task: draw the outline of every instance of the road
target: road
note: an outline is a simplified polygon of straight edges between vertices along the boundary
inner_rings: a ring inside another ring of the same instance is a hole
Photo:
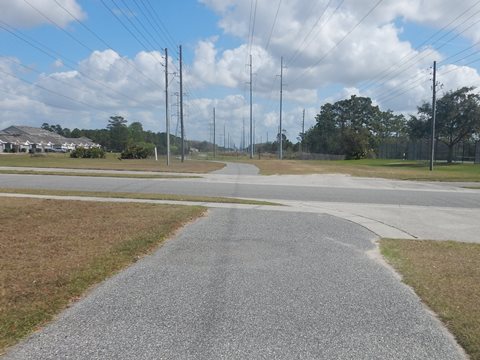
[[[347,221],[326,215],[227,209],[210,210],[209,216],[190,225],[175,239],[169,241],[155,253],[105,282],[85,298],[67,310],[53,323],[34,335],[7,355],[4,359],[308,359],[464,359],[463,354],[452,338],[409,289],[402,285],[394,274],[370,255],[375,249],[372,233]]]
[[[355,187],[286,185],[255,183],[249,178],[250,183],[243,183],[241,179],[232,182],[230,177],[224,179],[219,175],[214,182],[210,178],[202,179],[142,179],[54,176],[6,174],[0,174],[0,187],[9,188],[27,188],[95,191],[157,193],[208,196],[218,196],[282,200],[335,202],[373,204],[408,205],[445,207],[468,208],[480,208],[480,191],[464,190],[447,191],[440,188],[435,191],[428,191],[424,189],[413,189],[400,187],[388,189],[382,188],[367,188]]]

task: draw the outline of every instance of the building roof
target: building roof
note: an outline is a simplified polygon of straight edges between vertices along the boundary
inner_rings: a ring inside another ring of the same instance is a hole
[[[26,143],[27,141],[32,144],[50,144],[60,146],[64,144],[87,145],[96,145],[92,140],[85,137],[77,138],[68,138],[53,132],[40,128],[25,126],[20,126],[14,125],[0,131],[0,141],[7,143]]]

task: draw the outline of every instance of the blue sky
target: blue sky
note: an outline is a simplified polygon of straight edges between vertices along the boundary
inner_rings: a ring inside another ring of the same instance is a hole
[[[252,53],[253,65],[254,113],[256,141],[272,138],[278,127],[280,56],[289,65],[284,71],[284,122],[288,137],[294,141],[300,131],[302,109],[306,109],[306,127],[313,125],[315,116],[322,104],[355,94],[370,97],[383,108],[407,114],[414,113],[417,105],[431,96],[430,69],[433,59],[439,62],[439,80],[443,85],[442,91],[480,84],[476,59],[480,59],[477,43],[480,39],[480,2],[469,0],[454,4],[450,1],[378,0],[189,0],[176,1],[153,0],[0,0],[0,25],[11,31],[0,28],[0,129],[13,124],[37,126],[46,121],[71,128],[104,128],[110,115],[124,115],[129,122],[141,121],[148,130],[165,131],[165,92],[162,62],[163,48],[169,48],[171,72],[178,71],[177,45],[183,44],[185,71],[186,132],[190,139],[207,140],[211,138],[211,115],[213,106],[217,108],[217,123],[224,124],[236,145],[240,146],[243,120],[248,125],[248,55]],[[178,75],[170,74],[171,128],[176,129],[175,93],[178,89]],[[76,22],[62,7],[68,10],[113,48],[110,49]],[[19,39],[25,33],[43,52]],[[141,40],[143,46],[126,30],[110,10]],[[378,77],[379,73],[387,71],[387,77]],[[51,50],[55,51],[52,57],[45,55]],[[448,57],[463,50],[457,57]],[[457,60],[469,55],[462,63]],[[434,38],[428,37],[440,30]]]

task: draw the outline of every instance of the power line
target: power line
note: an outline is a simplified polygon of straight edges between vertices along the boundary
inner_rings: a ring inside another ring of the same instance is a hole
[[[148,47],[140,40],[136,34],[131,31],[117,15],[105,2],[104,0],[100,0],[103,5],[116,19],[122,26],[125,30],[127,30],[130,34],[144,49],[148,49]],[[149,52],[149,53],[163,68],[164,64],[156,58],[153,54]]]
[[[338,42],[317,61],[312,65],[310,66],[292,81],[292,82],[296,82],[297,81],[301,78],[312,68],[318,65],[340,45],[372,12],[378,7],[383,0],[378,0],[376,4],[361,18],[359,22],[357,22],[355,26],[348,31]]]
[[[405,72],[424,59],[428,56],[434,53],[435,49],[437,51],[447,45],[448,42],[455,39],[479,22],[480,20],[474,22],[468,26],[460,32],[451,37],[444,43],[439,46],[433,50],[426,51],[424,54],[419,52],[398,67],[397,70],[393,70],[389,72],[380,78],[379,81],[386,80],[376,84],[373,88],[378,88],[384,84],[391,79]],[[469,16],[466,20],[465,20],[431,44],[434,45],[449,34],[451,33],[467,22],[469,20],[480,12],[480,10]],[[398,70],[398,68],[402,68],[418,57],[418,59],[402,70]],[[362,89],[365,90],[366,86]]]
[[[460,14],[455,17],[454,19],[430,36],[414,49],[418,50],[425,45],[432,39],[450,26],[476,6],[480,3],[478,0],[476,3],[465,10]],[[372,86],[377,78],[382,81],[384,75],[389,73],[391,69],[393,69],[403,62],[403,60],[411,55],[407,54],[394,64],[375,75],[374,78],[368,81],[367,84],[360,88],[359,90],[362,91]],[[466,22],[463,22],[455,27],[440,38],[435,41],[434,44],[450,33],[454,31],[457,27],[461,25]],[[418,56],[420,54],[415,54],[412,59]],[[469,17],[467,20],[471,18]]]
[[[113,50],[119,54],[121,53],[108,43],[94,31],[89,27],[85,24],[73,14],[56,0],[54,0],[57,5],[61,8],[68,14],[80,25],[85,29],[97,39],[104,45],[108,48]],[[119,59],[124,63],[129,66],[136,71],[146,79],[156,86],[164,86],[156,82],[146,75],[146,74],[131,63],[120,56]]]
[[[130,16],[122,9],[117,5],[116,0],[110,0],[119,10],[124,16],[126,19],[138,33],[150,46],[150,52],[151,51],[155,51],[155,47],[149,39],[144,35],[130,18]],[[130,12],[131,13],[133,13],[125,2],[124,0],[121,0],[122,2],[127,8]],[[117,16],[116,16],[115,12],[110,9],[109,9],[112,14],[114,14],[117,19],[119,20],[121,19]],[[157,60],[160,65],[164,66],[164,64],[154,56]],[[146,46],[143,47],[147,50],[149,49],[147,46]],[[159,44],[156,44],[161,48],[163,47]],[[140,25],[143,26],[142,22]],[[101,0],[102,2],[103,4],[103,0]],[[137,37],[134,38],[138,39]]]
[[[150,13],[154,15],[152,18],[156,19],[156,21],[159,25],[160,28],[164,30],[161,31],[166,35],[167,39],[170,44],[171,47],[175,49],[177,42],[172,36],[168,29],[163,22],[155,9],[148,0],[140,0],[145,7],[146,8],[147,8],[145,4],[146,3],[150,9]],[[178,51],[176,50],[176,51],[178,55]]]
[[[287,60],[287,65],[290,65],[294,61],[295,61],[299,54],[301,50],[310,45],[312,41],[316,38],[316,36],[311,39],[309,43],[302,47],[303,45],[316,27],[325,14],[333,0],[329,0],[326,6],[309,31],[300,44],[297,48],[293,55]],[[344,0],[341,0],[337,5],[337,6],[324,23],[323,22],[316,32],[318,34],[322,28],[326,25],[343,4]]]
[[[10,73],[7,72],[0,69],[0,73],[1,72],[9,76],[26,83],[58,96],[62,97],[76,103],[78,103],[98,111],[105,112],[104,110],[82,101],[68,96],[63,94],[49,89],[40,85],[19,77]]]
[[[423,59],[434,51],[430,51],[430,52],[426,54],[417,61],[404,69],[398,72],[397,72],[396,76],[400,75],[412,67]],[[400,91],[402,95],[410,89],[409,84],[413,81],[409,81],[403,84],[401,88],[398,89],[394,92],[396,93]],[[470,25],[461,32],[455,35],[448,40],[452,40],[456,38],[480,21],[478,20]],[[480,42],[475,44],[450,56],[442,62],[442,63],[449,59],[454,57],[470,49]],[[385,83],[394,77],[391,77],[386,81],[376,85],[375,88],[378,88]],[[385,96],[389,97],[393,94],[388,94],[381,96],[381,98]],[[464,58],[467,58],[472,55],[479,52],[475,52],[470,55]],[[446,45],[442,44],[437,50]],[[403,89],[407,89],[406,91],[402,91]]]
[[[251,55],[251,50],[253,43],[255,28],[256,18],[257,6],[258,0],[255,0],[255,2],[253,16],[251,31],[249,46],[249,52]]]
[[[62,55],[55,51],[45,46],[41,43],[35,40],[24,34],[17,29],[7,24],[0,20],[0,23],[5,25],[10,28],[0,25],[0,27],[19,39],[23,41],[44,54],[53,59],[56,60],[59,58],[67,62],[63,64],[72,70],[76,71],[82,76],[87,79],[125,98],[134,102],[139,102],[131,97],[118,91],[102,82],[98,80],[87,75],[73,66],[67,64],[70,63],[74,63],[74,61],[62,56]],[[47,51],[41,47],[45,48],[49,51]],[[51,55],[56,53],[56,56]],[[10,30],[9,28],[13,29],[14,31]],[[35,43],[40,44],[36,45]],[[21,34],[22,36],[18,35]]]
[[[153,43],[149,41],[148,42],[152,47],[152,49],[155,49],[155,43],[160,49],[164,47],[164,46],[157,41],[157,40],[146,27],[139,19],[137,16],[132,17],[134,18],[147,35],[149,35],[153,42]],[[126,18],[143,38],[147,41],[148,40],[146,36],[136,27],[134,23],[126,13],[120,8],[119,8],[122,13]],[[130,14],[134,14],[133,10],[128,5],[125,0],[120,0],[122,3],[126,8]],[[116,4],[115,0],[111,0],[112,2]]]
[[[283,0],[279,0],[276,12],[274,18],[274,19],[269,36],[265,47],[265,51],[269,51],[268,50],[272,36],[276,23],[281,5],[282,1]]]

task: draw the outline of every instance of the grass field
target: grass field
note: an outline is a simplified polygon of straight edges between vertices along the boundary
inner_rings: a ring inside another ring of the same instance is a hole
[[[451,164],[439,163],[435,165],[433,173],[429,171],[427,161],[413,161],[372,159],[329,161],[305,160],[249,159],[245,156],[226,156],[218,155],[215,160],[222,161],[236,161],[254,164],[259,167],[261,175],[272,175],[277,174],[282,175],[329,174],[344,174],[361,177],[375,177],[391,179],[427,181],[443,181],[480,182],[480,165],[468,164]],[[177,159],[172,159],[171,165],[167,167],[163,158],[156,161],[152,159],[140,160],[118,160],[116,154],[107,154],[107,159],[71,159],[65,154],[49,154],[44,156],[34,157],[23,154],[15,154],[11,155],[0,155],[0,166],[35,167],[46,168],[50,167],[84,169],[123,170],[152,171],[190,173],[205,173],[220,169],[225,165],[216,162],[206,161],[212,157],[208,156],[203,159],[187,161],[182,163]]]
[[[0,354],[11,345],[45,323],[94,284],[133,262],[156,247],[182,225],[203,214],[205,208],[197,207],[167,206],[142,204],[86,203],[88,202],[2,198],[2,205],[0,209],[0,218],[2,222],[0,234],[0,261],[1,267],[0,296]]]
[[[221,169],[224,165],[220,163],[198,160],[181,162],[172,156],[170,165],[166,166],[166,157],[159,157],[158,161],[151,159],[125,160],[118,160],[118,154],[108,153],[105,159],[78,159],[70,158],[68,154],[58,154],[50,153],[45,155],[33,156],[26,154],[0,154],[0,166],[31,167],[37,167],[46,168],[50,167],[80,169],[124,170],[172,172],[189,173],[205,173],[216,170]]]
[[[403,240],[383,239],[380,243],[380,250],[390,264],[402,275],[404,282],[412,287],[419,296],[440,318],[473,360],[480,360],[480,244],[452,242]]]
[[[433,173],[429,171],[428,164],[424,162],[396,160],[366,159],[360,160],[321,161],[311,160],[241,160],[258,166],[262,175],[287,174],[327,174],[331,173],[344,174],[361,177],[374,177],[405,180],[436,181],[457,181],[480,182],[480,165],[468,164],[436,164]]]
[[[243,204],[258,205],[280,205],[277,203],[239,198],[217,197],[200,196],[188,195],[166,194],[131,193],[125,192],[103,192],[85,191],[63,190],[33,189],[9,188],[0,188],[0,193],[26,194],[41,195],[68,196],[98,197],[109,198],[140,199],[157,200],[180,201],[202,202],[221,203]]]

